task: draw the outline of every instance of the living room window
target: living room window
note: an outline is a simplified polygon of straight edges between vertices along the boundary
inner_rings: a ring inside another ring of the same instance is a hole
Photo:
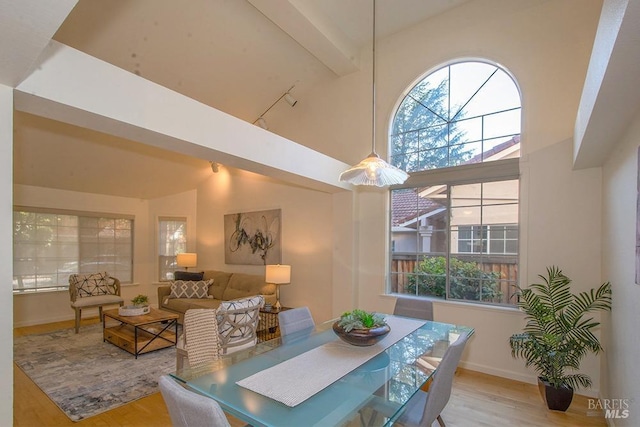
[[[158,220],[158,231],[159,229],[158,239],[159,245],[158,250],[159,264],[159,281],[173,280],[174,273],[178,268],[176,258],[177,253],[187,252],[187,219],[183,217],[160,217]]]
[[[509,74],[499,66],[487,62],[469,61],[446,65],[427,75],[410,88],[400,102],[393,119],[389,141],[391,163],[411,174],[406,183],[390,189],[390,292],[447,299],[511,305],[516,303],[514,295],[518,283],[520,122],[521,106],[518,88]]]
[[[19,207],[14,209],[13,264],[13,292],[31,292],[49,290],[67,289],[69,275],[75,273],[90,273],[106,271],[124,283],[132,283],[133,249],[133,217],[119,215],[115,216],[108,214],[60,211]]]

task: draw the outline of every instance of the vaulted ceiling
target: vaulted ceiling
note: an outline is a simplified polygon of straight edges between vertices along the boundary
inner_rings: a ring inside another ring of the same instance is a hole
[[[192,0],[183,3],[170,0],[111,0],[107,2],[79,0],[53,37],[57,41],[246,121],[252,123],[286,90],[295,85],[290,93],[302,103],[309,88],[322,81],[341,77],[359,69],[360,51],[372,41],[372,0]],[[14,146],[14,183],[132,197],[151,198],[192,189],[211,172],[207,159],[198,159],[16,111]],[[395,33],[469,0],[398,0],[393,2],[378,1],[376,16],[376,34],[378,38]],[[78,169],[84,163],[93,170],[118,171],[108,179],[99,176],[89,177]],[[281,114],[277,104],[269,114]]]
[[[28,71],[50,38],[248,122],[253,123],[284,91],[295,85],[291,93],[302,104],[310,100],[304,96],[313,88],[359,70],[362,52],[368,53],[372,35],[372,0],[190,0],[186,2],[171,0],[58,0],[54,2],[0,0],[0,83],[15,86],[28,75]],[[211,172],[208,159],[192,157],[16,111],[14,138],[14,183],[142,198],[152,198],[192,189]],[[598,166],[639,108],[640,90],[634,79],[640,70],[638,58],[638,2],[625,0],[606,0],[601,23],[579,113],[576,139],[582,155],[576,161],[584,167]],[[382,38],[431,19],[448,10],[481,0],[378,0],[376,19],[376,36]],[[77,179],[78,164],[89,161],[95,171],[118,171],[118,177],[106,180],[99,175]],[[286,104],[280,103],[271,110],[267,118],[286,114]]]

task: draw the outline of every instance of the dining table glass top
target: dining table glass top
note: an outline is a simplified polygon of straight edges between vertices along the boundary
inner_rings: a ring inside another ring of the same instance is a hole
[[[195,391],[216,400],[226,412],[254,426],[358,426],[362,425],[379,426],[391,425],[402,414],[405,404],[429,379],[437,369],[439,361],[449,345],[463,333],[474,333],[470,327],[430,321],[426,321],[391,345],[302,402],[292,407],[241,386],[236,383],[266,371],[284,367],[283,363],[301,359],[322,346],[342,346],[332,328],[333,320],[319,325],[313,331],[305,331],[259,343],[253,348],[226,355],[219,360],[173,373],[173,377]],[[303,367],[310,374],[329,368],[320,360]],[[287,369],[281,370],[283,380],[272,379],[270,386],[274,389],[287,386]],[[305,377],[297,371],[296,376]]]

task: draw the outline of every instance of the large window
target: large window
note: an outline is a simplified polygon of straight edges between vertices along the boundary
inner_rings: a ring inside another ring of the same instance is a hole
[[[178,267],[176,260],[176,254],[186,252],[187,236],[187,219],[182,217],[161,217],[158,221],[158,228],[159,232],[158,237],[159,246],[158,250],[159,262],[159,280],[164,281],[173,279],[174,273]]]
[[[412,174],[406,183],[392,188],[390,193],[391,269],[390,292],[412,295],[498,304],[515,304],[515,288],[518,283],[519,207],[520,102],[518,89],[511,77],[501,68],[492,64],[474,61],[448,65],[428,75],[414,86],[401,101],[394,117],[390,137],[390,162]]]
[[[19,292],[27,292],[68,288],[68,275],[75,273],[90,273],[105,271],[117,278],[123,283],[130,283],[132,279],[133,251],[133,217],[118,217],[101,214],[83,213],[62,213],[37,209],[18,208],[14,210],[13,265],[13,290]]]

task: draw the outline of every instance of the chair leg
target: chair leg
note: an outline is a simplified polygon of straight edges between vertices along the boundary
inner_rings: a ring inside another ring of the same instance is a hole
[[[76,334],[79,333],[80,322],[81,316],[81,309],[79,308],[75,308],[75,332]]]
[[[103,320],[103,307],[101,306],[97,307],[99,308],[99,320],[102,324]]]
[[[442,427],[446,427],[444,422],[441,416],[442,415],[438,415],[437,420],[440,426]]]

